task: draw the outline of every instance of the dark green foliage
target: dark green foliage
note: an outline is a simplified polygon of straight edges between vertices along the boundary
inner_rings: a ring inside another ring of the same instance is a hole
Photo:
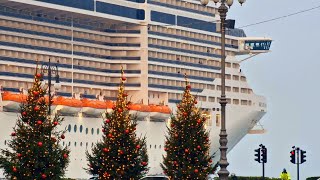
[[[124,92],[124,83],[125,79],[122,75],[122,79],[116,103],[111,113],[106,113],[106,119],[103,125],[103,139],[94,146],[92,150],[92,154],[87,151],[86,153],[89,167],[87,170],[89,174],[95,175],[99,175],[99,179],[112,179],[137,180],[143,177],[148,171],[148,160],[146,144],[146,137],[138,138],[136,135],[137,120],[129,114],[129,107],[130,103],[127,102],[127,96]]]
[[[206,118],[202,116],[202,112],[194,106],[197,102],[195,98],[190,93],[190,85],[186,85],[186,86],[181,103],[177,107],[177,112],[176,116],[172,116],[170,128],[168,126],[168,134],[165,145],[166,156],[163,157],[163,164],[160,165],[164,171],[164,173],[172,179],[176,180],[187,179],[206,179],[209,173],[213,173],[213,165],[212,160],[213,156],[208,154],[210,145],[209,140],[209,133],[206,131],[205,127]]]
[[[1,149],[0,162],[0,168],[4,168],[4,173],[7,178],[23,180],[44,179],[59,179],[64,176],[65,170],[69,162],[68,153],[69,155],[69,150],[60,146],[59,144],[62,132],[57,131],[57,126],[64,120],[56,115],[52,121],[48,114],[48,107],[47,102],[45,99],[46,90],[40,87],[40,74],[36,74],[33,86],[28,92],[28,96],[25,103],[21,105],[21,114],[12,133],[12,140],[8,142],[9,149]]]
[[[263,178],[261,177],[252,177],[238,176],[239,177],[234,178],[236,177],[230,177],[227,179],[232,180],[263,180]],[[265,177],[265,180],[282,180],[279,178],[273,178]],[[217,178],[216,176],[215,180],[219,180],[218,176]]]

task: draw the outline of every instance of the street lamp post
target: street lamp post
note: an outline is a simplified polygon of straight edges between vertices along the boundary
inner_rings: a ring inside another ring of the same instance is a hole
[[[221,96],[220,100],[221,108],[221,127],[219,136],[220,136],[219,142],[220,144],[220,159],[219,163],[220,169],[218,173],[220,179],[222,180],[226,180],[228,179],[229,171],[226,169],[229,164],[227,160],[227,147],[228,139],[227,141],[226,120],[226,107],[227,101],[225,91],[225,57],[226,59],[225,53],[225,38],[226,22],[226,18],[228,10],[227,4],[230,8],[233,4],[233,0],[214,0],[212,1],[216,4],[220,2],[220,7],[219,5],[218,11],[220,16],[221,26],[220,24],[221,38]],[[200,0],[201,4],[206,6],[209,2],[209,0]],[[241,5],[246,1],[244,0],[238,0]]]
[[[48,95],[49,99],[48,106],[48,114],[50,117],[51,113],[52,97],[51,93],[52,77],[53,76],[55,76],[56,83],[54,85],[55,89],[59,89],[60,88],[59,77],[59,72],[58,67],[57,65],[53,66],[51,65],[51,61],[50,58],[48,64],[42,64],[40,69],[42,77],[41,81],[43,81],[44,74],[47,73],[48,75]]]

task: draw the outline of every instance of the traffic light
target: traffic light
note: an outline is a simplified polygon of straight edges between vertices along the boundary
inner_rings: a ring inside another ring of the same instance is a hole
[[[295,164],[296,162],[296,157],[295,150],[292,150],[290,153],[291,161],[290,159],[291,163]]]
[[[300,153],[301,151],[301,164],[307,161],[306,160],[306,158],[305,160],[306,156],[305,153],[306,155],[306,151],[301,150]]]
[[[261,150],[262,154],[261,155],[261,160],[263,163],[267,163],[267,148],[266,148],[263,146]]]
[[[260,148],[253,150],[256,152],[255,157],[256,157],[255,160],[256,161],[260,163],[261,161],[260,157],[261,159],[261,155]]]

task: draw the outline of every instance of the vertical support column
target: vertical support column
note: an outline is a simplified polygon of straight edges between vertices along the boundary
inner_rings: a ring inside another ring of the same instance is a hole
[[[225,57],[226,59],[225,52],[225,22],[228,9],[225,4],[225,0],[221,0],[221,5],[218,10],[220,14],[221,26],[221,96],[220,100],[221,108],[221,116],[222,120],[221,124],[220,139],[219,141],[220,145],[220,162],[219,160],[220,169],[218,173],[220,179],[223,180],[227,180],[229,175],[229,170],[228,172],[227,167],[229,164],[227,160],[227,152],[228,146],[227,148],[228,139],[227,141],[226,122],[226,107],[227,101],[225,91]]]
[[[74,36],[73,38],[74,34],[73,19],[72,17],[71,24],[71,55],[72,65],[71,69],[72,67],[71,74],[72,77],[70,78],[72,79],[71,86],[72,97],[73,97],[74,91],[73,83],[74,75],[74,59],[73,54],[74,54],[73,50],[74,52],[74,47],[73,47],[74,45],[74,41],[73,43],[74,39]]]

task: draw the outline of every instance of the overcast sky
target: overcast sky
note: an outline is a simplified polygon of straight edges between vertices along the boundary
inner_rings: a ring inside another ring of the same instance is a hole
[[[296,179],[296,166],[290,163],[290,150],[293,145],[298,146],[307,151],[307,162],[300,166],[300,180],[312,176],[320,175],[320,120],[319,116],[320,108],[320,60],[319,56],[320,52],[320,8],[312,11],[279,20],[250,27],[243,28],[248,36],[270,37],[274,40],[271,47],[272,52],[254,57],[254,58],[241,64],[243,71],[246,75],[250,85],[256,94],[266,96],[268,103],[268,111],[261,121],[268,132],[263,135],[248,135],[228,154],[228,160],[230,164],[228,168],[229,171],[238,175],[253,175],[258,176],[262,174],[262,170],[261,165],[254,161],[254,151],[260,143],[265,144],[268,149],[268,162],[266,166],[266,175],[270,177],[278,177],[284,167],[291,173],[293,179]],[[235,0],[235,4],[229,11],[228,18],[235,18],[237,27],[288,14],[318,6],[320,6],[320,0],[247,0],[245,4],[241,7]]]

